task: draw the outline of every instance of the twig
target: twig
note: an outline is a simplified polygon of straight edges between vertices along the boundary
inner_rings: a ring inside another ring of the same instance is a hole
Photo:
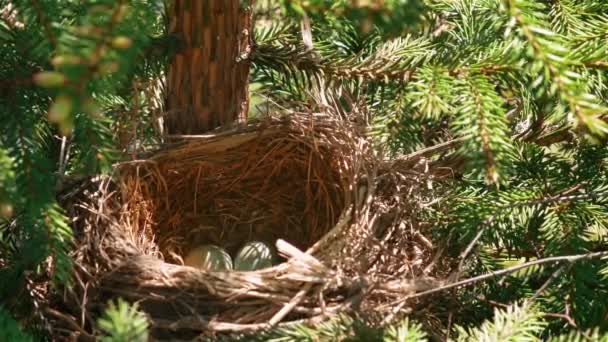
[[[69,156],[69,148],[67,144],[67,138],[68,137],[64,136],[61,139],[61,146],[59,160],[59,176],[61,179],[64,175]]]
[[[254,331],[268,328],[268,324],[266,323],[241,324],[206,320],[200,317],[190,317],[184,317],[176,321],[175,320],[161,319],[151,319],[152,323],[152,326],[159,328],[180,329],[191,329],[197,331],[208,329],[218,332],[237,332]],[[284,327],[300,324],[317,324],[329,317],[333,316],[330,314],[322,314],[310,318],[282,323],[277,326]]]
[[[595,61],[593,62],[585,63],[585,66],[593,68],[608,68],[608,62],[606,61]]]
[[[566,266],[561,266],[563,267],[558,268],[545,282],[534,294],[529,300],[531,302],[537,299],[548,287],[566,268]]]
[[[474,238],[469,244],[466,249],[462,252],[460,256],[460,260],[456,273],[457,274],[456,278],[458,278],[464,267],[464,262],[487,228],[492,222],[495,216],[496,215],[492,215],[489,220],[484,221],[483,227],[482,227]]]
[[[482,298],[479,298],[482,300],[496,307],[503,309],[506,309],[510,306],[507,304],[501,303],[496,301]]]
[[[398,303],[402,303],[410,299],[419,297],[443,291],[449,289],[469,285],[495,277],[508,274],[513,273],[519,270],[533,266],[550,263],[559,262],[569,262],[571,263],[587,259],[594,259],[608,256],[608,251],[598,252],[575,255],[550,257],[524,263],[494,272],[490,272],[474,277],[440,286],[432,289],[406,296],[405,297],[394,302],[393,304]]]
[[[77,331],[87,340],[95,341],[97,339],[92,335],[90,334],[79,325],[78,325],[74,319],[60,312],[50,308],[45,308],[44,312],[66,323],[73,329]]]
[[[448,323],[446,331],[445,341],[447,342],[450,341],[450,337],[452,326],[453,314],[454,313],[450,312],[448,318]]]
[[[275,325],[282,320],[285,316],[291,312],[296,305],[303,299],[307,292],[311,289],[312,285],[310,282],[305,287],[296,294],[289,303],[288,303],[282,308],[270,319],[268,323],[271,327]]]
[[[466,140],[465,138],[457,138],[448,141],[431,146],[414,152],[407,155],[402,159],[408,161],[419,158],[419,157],[424,156],[442,151],[452,148],[458,145]]]
[[[573,318],[568,315],[564,314],[554,313],[543,313],[544,316],[548,317],[559,318],[564,320],[568,322],[568,324],[572,326],[574,328],[578,328]]]

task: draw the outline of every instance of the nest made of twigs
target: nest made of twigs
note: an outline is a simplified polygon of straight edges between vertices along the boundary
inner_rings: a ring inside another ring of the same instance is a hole
[[[167,146],[145,158],[120,163],[113,178],[100,178],[85,193],[88,199],[80,204],[75,227],[79,247],[74,254],[77,265],[75,286],[64,294],[59,304],[65,315],[64,319],[52,318],[61,331],[72,331],[82,336],[95,331],[94,318],[104,307],[108,299],[119,296],[137,302],[148,315],[152,329],[160,336],[170,332],[193,334],[262,329],[287,322],[320,320],[347,310],[393,314],[394,301],[427,287],[444,271],[433,262],[433,247],[418,216],[428,180],[410,161],[388,162],[375,152],[362,129],[350,121],[328,114],[292,113],[284,116],[273,116],[231,131],[187,140]],[[230,251],[252,238],[275,244],[286,261],[272,268],[251,272],[211,272],[182,265],[182,258],[191,246],[205,242],[221,245]]]

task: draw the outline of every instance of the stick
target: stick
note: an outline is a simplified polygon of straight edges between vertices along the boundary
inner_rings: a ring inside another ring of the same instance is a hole
[[[48,314],[58,319],[59,319],[67,324],[73,329],[79,332],[84,340],[90,341],[94,341],[97,339],[93,335],[89,334],[86,330],[76,323],[76,322],[73,318],[51,308],[45,308],[44,312]]]
[[[268,323],[271,327],[275,325],[282,320],[285,316],[291,312],[296,305],[303,299],[307,292],[311,289],[312,285],[309,283],[292,298],[291,301],[284,306],[270,319]]]
[[[494,272],[491,272],[474,277],[441,286],[425,291],[410,295],[398,300],[393,303],[401,303],[413,298],[419,297],[457,287],[469,285],[475,283],[495,277],[508,274],[513,273],[519,270],[533,266],[556,262],[568,262],[573,263],[581,260],[608,257],[608,251],[604,251],[598,252],[584,254],[564,256],[560,256],[544,258],[514,266]]]
[[[558,268],[546,281],[534,294],[529,300],[531,302],[537,299],[549,286],[566,268],[566,266],[561,266],[563,267]]]
[[[451,140],[434,145],[414,152],[407,155],[402,158],[408,161],[419,157],[424,156],[446,150],[452,148],[465,141],[465,138],[457,138]]]

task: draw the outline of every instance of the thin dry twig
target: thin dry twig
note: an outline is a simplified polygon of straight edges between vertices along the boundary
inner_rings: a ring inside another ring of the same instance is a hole
[[[47,314],[56,318],[69,325],[68,326],[76,331],[78,331],[82,338],[88,341],[96,341],[96,338],[85,330],[79,325],[76,322],[73,318],[66,315],[58,311],[51,308],[45,308],[44,312]]]
[[[492,278],[512,273],[522,269],[543,264],[558,262],[566,262],[573,263],[582,260],[587,260],[608,257],[608,251],[604,251],[600,252],[596,252],[576,255],[564,256],[549,257],[528,262],[507,268],[494,272],[490,272],[463,280],[447,284],[425,291],[406,296],[403,298],[394,302],[396,303],[401,303],[414,298],[428,295],[457,287],[469,285]]]
[[[547,279],[539,289],[535,292],[533,296],[528,299],[531,302],[535,300],[549,287],[551,283],[559,277],[567,267],[565,266],[561,266]],[[570,267],[572,264],[571,262]]]

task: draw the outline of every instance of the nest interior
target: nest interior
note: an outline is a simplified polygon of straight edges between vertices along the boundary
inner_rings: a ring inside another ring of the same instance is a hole
[[[139,160],[121,163],[114,177],[97,180],[83,193],[87,199],[77,206],[75,228],[78,246],[73,255],[77,263],[76,283],[56,301],[66,315],[51,318],[58,334],[69,330],[79,335],[95,333],[95,318],[110,299],[118,296],[137,302],[148,315],[152,329],[162,336],[166,332],[208,333],[264,329],[274,325],[300,321],[315,322],[348,310],[361,310],[392,315],[395,301],[436,284],[435,279],[447,273],[447,264],[438,264],[434,255],[435,247],[427,237],[424,225],[417,217],[427,181],[410,160],[385,161],[376,154],[356,125],[335,115],[291,113],[287,116],[273,116],[230,132],[216,134],[170,145]],[[277,266],[253,272],[212,272],[181,266],[181,258],[194,244],[216,243],[232,251],[253,238],[275,244],[286,261]]]
[[[232,254],[247,241],[260,240],[274,245],[277,239],[284,239],[300,249],[306,250],[336,224],[346,202],[345,193],[353,175],[342,167],[347,157],[340,155],[340,145],[333,146],[322,143],[320,137],[309,137],[303,129],[292,126],[282,133],[276,126],[257,131],[190,141],[161,151],[143,163],[126,164],[121,168],[122,190],[125,201],[125,220],[134,234],[145,237],[157,248],[163,261],[181,264],[180,258],[192,247],[204,243],[220,245]]]

